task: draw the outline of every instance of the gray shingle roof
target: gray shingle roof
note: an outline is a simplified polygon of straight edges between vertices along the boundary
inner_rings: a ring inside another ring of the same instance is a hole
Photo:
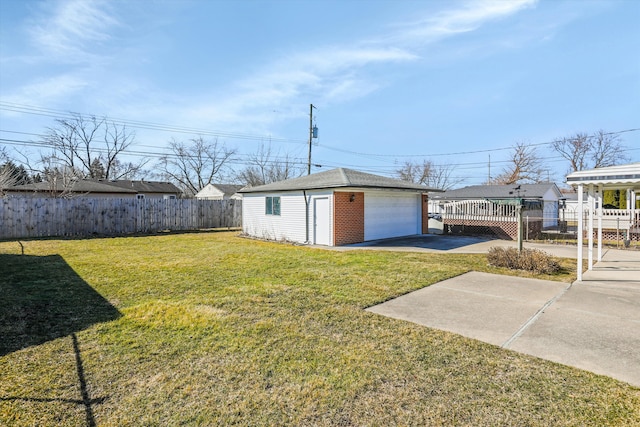
[[[231,196],[235,194],[244,187],[242,185],[230,184],[211,184],[215,187],[221,191],[227,196]]]
[[[166,193],[179,194],[180,190],[173,184],[168,182],[152,181],[142,181],[120,180],[109,181],[107,180],[97,180],[97,182],[122,189],[131,190],[138,193]]]
[[[402,190],[410,190],[426,192],[439,190],[408,182],[367,173],[344,168],[338,168],[301,177],[254,187],[246,187],[238,192],[245,193],[306,190],[350,187],[359,188],[378,188]]]
[[[83,179],[73,183],[68,190],[75,193],[111,193],[126,194],[149,193],[162,193],[179,194],[180,190],[174,184],[163,182],[135,181],[120,180],[116,181]],[[42,182],[38,183],[14,186],[6,188],[7,191],[36,192],[61,192],[65,189],[62,183],[55,183]]]
[[[448,191],[431,196],[432,199],[443,200],[457,200],[480,199],[500,199],[517,197],[518,193],[522,198],[531,199],[542,198],[547,191],[551,188],[555,188],[556,194],[561,197],[560,192],[555,183],[549,183],[531,184],[520,184],[520,191],[514,190],[518,185],[476,185]]]

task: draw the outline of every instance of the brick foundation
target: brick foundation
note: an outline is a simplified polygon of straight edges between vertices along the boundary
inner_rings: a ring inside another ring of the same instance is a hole
[[[343,245],[364,242],[364,192],[334,192],[334,245],[338,246]]]
[[[636,242],[640,242],[640,233],[629,233],[629,237],[626,237],[626,232],[621,231],[618,233],[614,230],[603,229],[602,234],[602,241],[622,241],[626,239]],[[594,241],[597,241],[598,235],[597,229],[594,229],[594,238],[593,236]],[[585,240],[588,233],[584,232]]]
[[[474,220],[460,220],[444,219],[444,234],[451,234],[476,235],[489,235],[500,239],[509,240],[517,240],[517,230],[518,232],[517,222],[486,221]],[[523,237],[531,239],[538,238],[542,230],[542,220],[530,221],[528,223],[528,234],[527,231],[527,223],[524,224]]]

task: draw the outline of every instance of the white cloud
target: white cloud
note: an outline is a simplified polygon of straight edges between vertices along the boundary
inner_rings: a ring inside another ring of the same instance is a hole
[[[44,3],[40,15],[31,25],[30,32],[33,42],[44,51],[47,56],[63,60],[77,62],[88,58],[93,58],[100,53],[96,47],[111,38],[109,31],[119,23],[108,11],[108,3],[98,0],[94,1],[76,0],[64,0],[48,3]]]
[[[353,42],[346,46],[328,46],[300,54],[281,58],[263,69],[260,73],[241,80],[234,85],[234,93],[229,95],[227,99],[215,99],[216,106],[202,105],[194,107],[189,116],[216,117],[221,121],[221,126],[232,126],[234,122],[245,122],[249,116],[253,122],[274,120],[275,116],[256,113],[274,108],[284,111],[292,111],[289,116],[281,114],[277,118],[294,117],[303,114],[300,108],[291,109],[291,104],[303,94],[319,103],[327,104],[366,96],[386,84],[386,77],[375,70],[382,65],[414,61],[420,58],[419,53],[421,46],[460,33],[474,31],[489,21],[509,16],[534,5],[536,0],[500,1],[473,1],[422,19],[396,26],[386,34],[372,39]]]
[[[362,97],[378,88],[380,84],[374,82],[364,72],[358,76],[359,70],[372,65],[415,60],[417,56],[409,52],[395,48],[353,47],[349,48],[329,47],[284,58],[269,65],[259,73],[236,82],[224,98],[217,97],[213,103],[206,102],[194,105],[190,103],[184,118],[198,121],[215,120],[218,127],[234,127],[241,123],[244,129],[253,127],[252,132],[264,131],[272,121],[300,117],[305,114],[305,109],[295,105],[302,94],[310,94],[315,102],[325,104]],[[272,114],[274,109],[278,109],[278,114]]]
[[[468,3],[459,8],[446,10],[415,21],[397,25],[397,30],[382,38],[383,41],[411,45],[417,45],[430,43],[449,36],[474,31],[489,21],[510,16],[524,9],[534,6],[538,0],[476,0]]]
[[[60,98],[67,98],[79,92],[87,86],[87,82],[82,78],[73,74],[65,74],[37,81],[21,87],[18,92],[11,94],[3,95],[2,100],[10,103],[30,105],[50,105]]]

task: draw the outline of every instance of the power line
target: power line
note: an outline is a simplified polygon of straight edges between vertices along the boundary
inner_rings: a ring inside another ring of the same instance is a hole
[[[384,157],[438,157],[442,156],[465,155],[485,153],[510,150],[513,149],[513,146],[489,149],[474,150],[446,153],[424,154],[382,154],[358,152],[335,147],[324,145],[321,147],[334,151],[361,156]],[[602,133],[605,135],[614,135],[632,132],[640,131],[640,128],[632,128],[619,131]],[[560,140],[556,140],[538,143],[526,144],[529,147],[550,145]],[[597,135],[591,134],[592,137]]]
[[[168,153],[147,151],[129,150],[122,150],[120,153],[127,156],[137,157],[170,158],[175,158],[188,157],[193,158],[197,156],[187,155],[179,155],[175,153]],[[9,145],[43,148],[55,148],[55,145],[47,142],[39,142],[0,138],[0,142]],[[307,164],[305,159],[293,157],[273,157],[269,160],[262,161],[266,164],[277,164],[285,161],[292,165],[303,166]],[[245,165],[252,165],[256,163],[250,161],[249,154],[241,155],[237,154],[227,162],[227,163]],[[100,153],[108,153],[108,150],[103,148],[96,148],[91,150]]]
[[[108,120],[118,124],[135,128],[181,133],[195,134],[236,139],[290,143],[301,144],[308,144],[307,140],[280,138],[262,135],[255,135],[193,128],[176,125],[170,125],[148,122],[107,117]],[[467,155],[512,150],[513,146],[488,149],[462,151],[446,153],[416,154],[383,154],[359,152],[322,144],[322,148],[334,151],[368,158],[379,161],[384,161],[388,158],[423,157],[441,157],[459,155]],[[65,111],[23,104],[0,101],[0,110],[4,110],[29,114],[33,114],[59,118],[73,119],[79,115],[87,117],[103,117],[99,115]],[[639,127],[604,133],[606,135],[615,135],[632,132],[640,131]],[[528,147],[550,145],[558,141],[556,140],[538,143],[527,144]],[[7,131],[2,132],[29,134],[25,132]],[[38,134],[30,134],[35,136],[45,136]]]
[[[224,138],[235,139],[259,141],[266,141],[283,143],[306,144],[307,140],[274,137],[270,135],[258,135],[194,128],[183,126],[140,121],[135,120],[115,118],[104,116],[108,120],[113,123],[138,129],[154,130],[175,133],[192,134]],[[51,117],[58,119],[74,119],[79,115],[85,117],[104,117],[99,115],[93,114],[74,112],[68,112],[47,108],[0,101],[0,110]]]

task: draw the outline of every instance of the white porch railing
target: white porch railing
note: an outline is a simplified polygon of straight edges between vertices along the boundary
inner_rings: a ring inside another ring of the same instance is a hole
[[[448,203],[442,206],[441,213],[443,219],[448,220],[483,221],[517,222],[517,213],[516,206],[510,205],[501,205],[486,201],[469,200],[471,201],[458,201]]]

